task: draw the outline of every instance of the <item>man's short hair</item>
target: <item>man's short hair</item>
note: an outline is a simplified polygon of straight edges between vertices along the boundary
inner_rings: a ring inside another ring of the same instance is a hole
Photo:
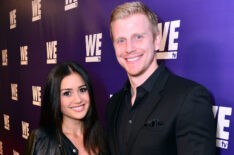
[[[145,5],[141,2],[136,1],[134,2],[127,2],[122,4],[118,6],[113,10],[111,14],[110,27],[110,34],[113,41],[112,27],[112,23],[116,20],[128,17],[131,15],[137,14],[141,14],[146,15],[147,18],[151,24],[152,28],[152,29],[153,36],[154,40],[159,31],[158,28],[158,22],[157,15],[152,11]]]

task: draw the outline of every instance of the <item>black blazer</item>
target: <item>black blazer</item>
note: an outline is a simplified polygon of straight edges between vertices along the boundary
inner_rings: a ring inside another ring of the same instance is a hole
[[[167,68],[163,66],[163,70],[155,82],[152,90],[143,104],[145,105],[140,110],[141,115],[136,116],[136,122],[133,126],[131,136],[130,134],[128,151],[123,154],[130,155],[215,155],[216,145],[215,139],[216,135],[216,130],[214,118],[212,111],[212,106],[210,102],[210,96],[207,90],[202,86],[194,82],[177,76],[171,73]],[[109,148],[112,155],[116,155],[120,154],[117,139],[116,129],[117,125],[117,121],[120,105],[123,101],[124,95],[123,89],[113,95],[108,103],[106,112],[107,130]]]

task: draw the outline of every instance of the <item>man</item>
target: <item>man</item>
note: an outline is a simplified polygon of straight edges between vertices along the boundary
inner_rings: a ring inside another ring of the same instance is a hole
[[[156,52],[159,48],[161,39],[157,25],[157,19],[156,15],[140,2],[131,2],[120,5],[113,10],[111,17],[110,30],[117,59],[119,63],[126,71],[128,76],[128,80],[123,89],[114,94],[108,103],[106,114],[108,141],[111,152],[114,155],[120,154],[125,155],[215,155],[215,125],[209,93],[203,86],[189,80],[184,79],[173,74],[163,65],[157,65]]]

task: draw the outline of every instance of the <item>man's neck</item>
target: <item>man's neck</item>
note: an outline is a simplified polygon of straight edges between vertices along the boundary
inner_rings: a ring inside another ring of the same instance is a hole
[[[134,76],[128,75],[129,80],[131,87],[132,105],[133,105],[135,100],[137,91],[136,92],[137,87],[138,87],[144,83],[153,73],[158,67],[158,64],[156,64],[156,66],[151,69],[148,70],[144,73],[138,76]]]

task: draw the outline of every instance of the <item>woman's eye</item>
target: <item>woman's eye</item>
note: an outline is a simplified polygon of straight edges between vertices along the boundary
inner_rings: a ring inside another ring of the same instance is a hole
[[[80,88],[80,92],[86,92],[88,90],[87,87],[82,87],[84,88]]]
[[[71,95],[71,92],[70,91],[65,91],[67,92],[63,92],[64,97],[65,96],[67,96]]]

